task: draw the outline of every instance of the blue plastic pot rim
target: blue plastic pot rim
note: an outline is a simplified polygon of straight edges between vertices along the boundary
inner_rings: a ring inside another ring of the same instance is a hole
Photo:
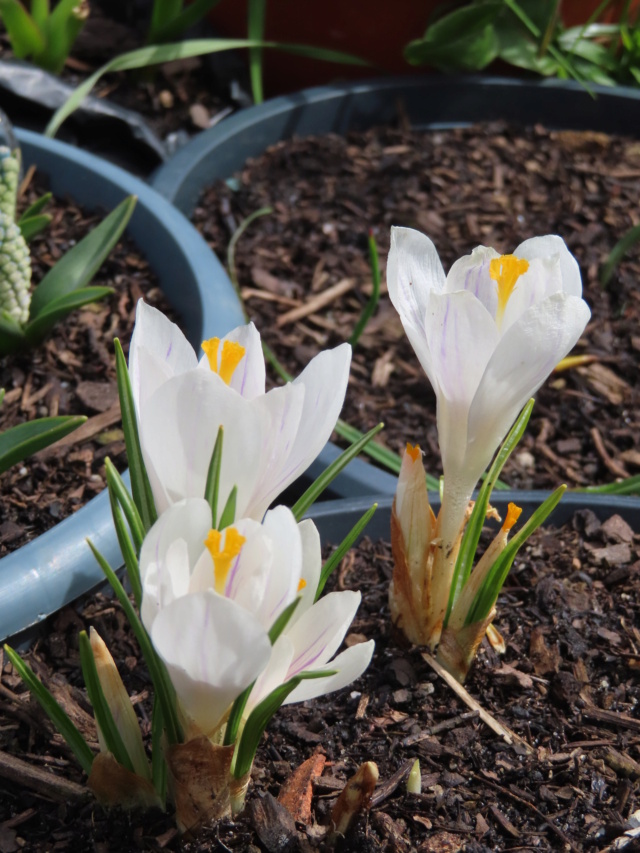
[[[49,175],[54,194],[72,194],[77,202],[91,208],[100,205],[113,209],[126,195],[138,195],[138,203],[127,231],[159,276],[164,292],[178,304],[185,295],[189,300],[189,337],[196,347],[204,337],[224,334],[244,321],[241,307],[229,279],[202,237],[182,214],[150,187],[118,167],[66,144],[25,130],[16,130],[26,167],[33,159],[42,172]],[[0,560],[0,640],[29,628],[103,581],[103,575],[85,540],[87,536],[115,569],[123,565],[111,516],[108,494],[104,491],[75,513],[36,539]]]

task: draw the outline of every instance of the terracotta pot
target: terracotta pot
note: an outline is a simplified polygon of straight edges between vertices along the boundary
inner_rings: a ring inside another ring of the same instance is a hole
[[[267,40],[311,45],[351,53],[371,62],[372,68],[337,64],[287,54],[274,50],[265,51],[264,60],[265,91],[267,95],[289,92],[339,79],[363,79],[377,73],[409,73],[413,70],[404,59],[403,50],[407,43],[423,34],[434,10],[441,4],[441,0],[399,0],[374,4],[367,0],[326,0],[321,3],[311,0],[301,4],[298,0],[279,0],[267,3],[265,36]],[[247,37],[247,3],[223,0],[210,15],[210,20],[220,35],[238,38]]]

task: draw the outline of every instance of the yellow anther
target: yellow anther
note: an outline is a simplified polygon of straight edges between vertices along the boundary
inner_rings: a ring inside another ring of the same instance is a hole
[[[226,384],[229,384],[238,365],[244,356],[246,349],[240,344],[233,341],[224,341],[221,355],[219,360],[220,338],[216,337],[203,341],[201,346],[207,356],[210,368],[213,372],[217,373]]]
[[[492,259],[489,266],[490,277],[497,282],[498,296],[498,305],[496,315],[496,323],[500,326],[509,299],[520,276],[528,271],[529,265],[527,260],[518,258],[513,255],[501,255],[500,257]]]
[[[420,458],[421,454],[421,450],[419,444],[413,445],[407,442],[406,447],[406,452],[410,457],[413,462],[416,462]]]
[[[298,588],[297,592],[301,592],[307,585],[307,581],[306,583],[305,579],[301,578],[299,581]]]
[[[507,515],[501,529],[505,532],[509,532],[516,523],[522,512],[522,508],[518,507],[515,503],[510,502],[508,506]]]
[[[220,594],[224,594],[227,576],[234,560],[240,554],[242,547],[246,540],[234,527],[228,527],[224,533],[224,544],[221,548],[222,534],[219,530],[211,529],[204,543],[211,555],[214,565],[214,588]]]

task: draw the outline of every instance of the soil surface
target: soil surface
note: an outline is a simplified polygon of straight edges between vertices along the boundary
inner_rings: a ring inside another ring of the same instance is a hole
[[[237,276],[248,313],[289,373],[296,375],[317,351],[348,339],[372,290],[366,237],[370,228],[376,238],[384,277],[390,225],[412,226],[431,236],[446,267],[481,243],[507,253],[531,235],[560,234],[579,261],[592,319],[574,354],[593,356],[593,362],[551,377],[540,391],[526,435],[501,477],[514,488],[597,485],[637,473],[640,466],[638,404],[640,261],[637,246],[622,260],[606,290],[597,277],[612,248],[635,222],[640,181],[640,142],[593,133],[558,132],[493,124],[424,133],[403,129],[378,129],[344,138],[332,135],[277,144],[232,179],[205,190],[192,219],[222,259],[230,239],[247,217],[266,207],[273,211],[254,220],[239,240],[235,254]],[[384,419],[383,443],[400,453],[408,441],[421,443],[428,472],[441,474],[435,419],[435,398],[385,292],[356,348],[343,419],[364,431]]]
[[[589,512],[582,512],[560,530],[540,529],[523,549],[500,599],[496,623],[508,646],[500,658],[485,641],[466,685],[473,697],[523,741],[511,746],[480,721],[427,665],[418,649],[406,647],[390,625],[387,595],[392,566],[388,544],[366,540],[343,560],[329,587],[362,589],[363,601],[346,643],[376,638],[376,650],[369,671],[349,688],[316,701],[284,707],[271,722],[258,752],[246,811],[236,822],[224,821],[190,842],[178,839],[170,814],[107,812],[82,795],[82,775],[71,754],[27,693],[5,657],[0,684],[0,851],[132,853],[136,851],[296,851],[319,850],[441,853],[445,851],[601,851],[628,828],[629,817],[637,810],[640,773],[640,602],[637,595],[640,540],[616,515],[602,524]],[[77,632],[91,625],[106,639],[134,701],[144,733],[150,733],[150,685],[135,642],[118,606],[99,595],[79,611],[69,608],[58,614],[44,637],[26,657],[43,681],[64,701],[66,709],[96,749],[96,735],[79,668]],[[371,806],[344,839],[332,839],[326,831],[335,797],[360,763],[375,760],[381,773]],[[300,782],[288,802],[298,822],[274,799],[299,764],[315,755],[317,779],[313,785]],[[423,787],[420,794],[406,793],[406,774],[419,757]],[[17,758],[45,775],[37,782],[29,781]]]
[[[119,337],[126,354],[134,323],[136,302],[141,297],[167,313],[171,309],[158,287],[157,278],[130,240],[123,240],[113,250],[94,278],[91,284],[113,287],[113,295],[75,311],[59,322],[44,343],[33,350],[0,358],[0,385],[6,392],[0,412],[0,431],[35,418],[63,415],[87,415],[89,420],[59,443],[16,465],[0,476],[0,557],[24,544],[78,509],[105,487],[104,459],[108,456],[121,471],[126,467],[126,461],[115,374],[113,339]],[[72,201],[54,198],[45,210],[53,216],[51,225],[30,243],[33,270],[32,281],[35,286],[60,257],[101,221],[103,215],[87,214]],[[30,205],[44,190],[42,185],[29,190],[20,207]]]

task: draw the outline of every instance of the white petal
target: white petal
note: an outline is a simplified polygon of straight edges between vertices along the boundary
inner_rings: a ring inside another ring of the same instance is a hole
[[[264,535],[270,538],[272,550],[271,556],[272,564],[266,591],[260,614],[263,623],[269,629],[283,609],[296,598],[301,577],[302,563],[302,544],[296,520],[290,509],[283,505],[267,512],[263,524]]]
[[[491,260],[500,256],[494,249],[482,246],[473,249],[472,254],[464,256],[456,261],[450,269],[446,282],[446,291],[450,293],[460,290],[464,290],[473,294],[487,309],[491,316],[495,318],[497,307],[497,290],[496,283],[490,276],[489,269]]]
[[[243,715],[246,720],[254,707],[278,687],[286,681],[288,671],[294,652],[293,645],[286,635],[282,634],[273,646],[269,662],[256,681],[248,700]]]
[[[211,591],[178,599],[159,613],[153,625],[152,640],[156,650],[167,666],[170,677],[182,706],[206,735],[216,728],[227,709],[235,699],[260,673],[268,663],[271,652],[271,646],[267,634],[259,623],[243,608]]]
[[[170,380],[158,390],[142,409],[140,421],[141,443],[158,512],[163,513],[167,506],[186,497],[203,497],[208,469],[220,425],[224,428],[223,448],[220,481],[220,509],[224,505],[233,486],[238,487],[237,516],[243,516],[249,499],[262,475],[265,461],[262,452],[265,424],[260,411],[227,386],[213,373],[197,369]]]
[[[428,302],[425,324],[425,332],[431,348],[433,373],[437,380],[436,394],[442,394],[449,402],[470,403],[488,362],[497,344],[499,336],[494,320],[485,307],[472,293],[463,290],[452,293],[432,295]]]
[[[129,371],[135,404],[138,412],[143,401],[149,398],[162,383],[173,376],[197,367],[197,358],[193,349],[180,329],[158,310],[140,299],[137,304],[135,325],[130,345],[129,358]]]
[[[298,524],[302,545],[302,578],[305,584],[301,592],[301,600],[292,618],[291,625],[299,619],[313,604],[321,574],[322,562],[320,534],[312,520],[306,518]]]
[[[578,340],[590,316],[589,308],[583,300],[576,297],[555,294],[542,302],[533,306],[509,329],[501,340],[487,367],[469,414],[469,439],[470,445],[467,464],[482,471],[525,403],[541,385],[556,365],[570,350]]]
[[[533,305],[543,301],[554,293],[562,293],[563,285],[562,275],[558,255],[551,258],[533,258],[530,262],[528,270],[518,278],[515,287],[508,300],[500,330],[502,335]]]
[[[154,524],[143,541],[139,562],[143,593],[141,612],[142,620],[149,631],[160,608],[190,591],[191,570],[203,548],[203,543],[211,524],[211,512],[206,500],[192,499],[175,505],[167,510]]]
[[[305,701],[341,689],[360,677],[369,665],[375,646],[374,640],[363,643],[360,643],[345,650],[326,664],[325,669],[330,670],[337,670],[336,674],[323,678],[304,680],[291,692],[283,704]]]
[[[259,437],[257,442],[260,461],[260,474],[254,478],[254,488],[250,499],[242,513],[257,519],[262,518],[272,500],[283,491],[293,478],[287,478],[289,461],[300,426],[304,404],[305,388],[289,383],[287,385],[273,389],[266,394],[251,401],[253,415],[261,426]]]
[[[299,427],[292,447],[285,464],[280,471],[277,480],[277,491],[272,492],[272,499],[304,472],[315,459],[329,439],[337,421],[344,402],[349,374],[352,350],[349,344],[345,343],[333,349],[323,351],[313,358],[302,372],[291,384],[297,388],[304,387],[304,398]]]
[[[337,650],[355,615],[361,599],[360,593],[349,590],[342,592],[333,592],[321,598],[285,632],[294,646],[295,652],[287,675],[289,679],[303,670],[323,668],[326,663]]]
[[[435,294],[430,297],[426,325],[426,334],[431,343],[432,357],[431,367],[433,374],[431,379],[437,398],[437,412],[438,434],[445,476],[451,479],[464,455],[468,439],[467,432],[468,411],[484,371],[498,340],[498,332],[494,321],[482,303],[471,292],[460,291],[441,295]]]
[[[582,296],[582,284],[579,266],[575,258],[569,251],[563,239],[555,234],[527,239],[517,247],[514,252],[516,256],[531,260],[535,258],[549,258],[557,255],[559,261],[563,284],[563,292],[567,295]]]
[[[431,378],[430,361],[430,348],[424,332],[424,322],[429,297],[432,292],[439,293],[445,290],[446,277],[434,245],[428,237],[413,229],[392,227],[391,232],[391,242],[387,265],[387,285],[390,298],[401,319],[406,332],[427,375]]]

